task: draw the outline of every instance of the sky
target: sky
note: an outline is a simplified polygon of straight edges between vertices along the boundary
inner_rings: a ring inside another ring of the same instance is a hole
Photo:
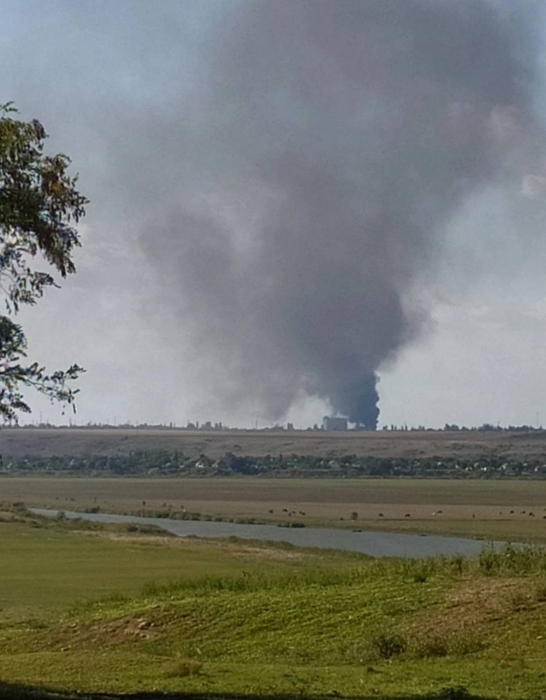
[[[0,102],[14,101],[22,118],[39,118],[49,134],[48,150],[68,153],[89,205],[81,226],[82,247],[76,254],[77,273],[18,316],[29,338],[29,356],[53,369],[76,363],[85,366],[74,416],[31,396],[34,413],[24,421],[186,424],[197,419],[249,427],[290,421],[304,428],[332,412],[369,417],[377,381],[379,425],[423,426],[546,423],[546,179],[543,133],[546,120],[544,16],[532,0],[448,3],[444,0],[343,0],[334,7],[332,0],[39,0],[4,0],[0,58]]]

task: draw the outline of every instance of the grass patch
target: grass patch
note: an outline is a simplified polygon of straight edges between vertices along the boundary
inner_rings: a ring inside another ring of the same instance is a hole
[[[191,659],[180,659],[175,662],[169,670],[167,675],[170,677],[183,678],[189,677],[197,675],[202,672],[203,665],[201,662]]]
[[[172,540],[139,533],[65,531],[63,521],[39,529],[21,521],[0,524],[0,596],[0,676],[6,689],[23,693],[39,687],[56,688],[60,698],[69,698],[71,693],[104,694],[108,697],[164,693],[168,697],[302,697],[401,698],[532,700],[541,696],[545,687],[546,649],[546,553],[539,547],[493,549],[487,546],[478,558],[442,557],[424,560],[375,560],[357,555],[237,541]]]
[[[159,587],[173,580],[237,576],[243,569],[250,572],[268,565],[280,571],[298,568],[309,560],[316,561],[317,554],[270,548],[254,543],[241,544],[166,537],[153,527],[141,526],[137,532],[125,526],[104,526],[76,521],[29,518],[21,516],[7,522],[0,523],[0,622],[7,616],[11,619],[32,613],[41,615],[61,610],[77,602],[95,600],[102,596],[138,593],[147,582],[155,581]],[[339,558],[335,561],[350,562],[351,558]]]

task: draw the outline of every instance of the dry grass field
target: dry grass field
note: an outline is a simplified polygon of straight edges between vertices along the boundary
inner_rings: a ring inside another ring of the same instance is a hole
[[[217,431],[209,432],[174,429],[96,429],[80,428],[48,429],[26,428],[5,428],[0,431],[0,455],[16,457],[24,456],[97,455],[125,454],[140,450],[178,450],[190,457],[205,454],[214,459],[228,452],[253,456],[292,454],[339,457],[348,454],[357,456],[423,458],[434,456],[445,457],[477,458],[492,455],[522,460],[546,458],[546,432],[522,433],[496,432],[392,432],[388,431],[332,433],[305,431]]]
[[[300,521],[307,526],[328,526],[458,535],[504,540],[546,542],[546,481],[501,480],[393,479],[320,479],[208,478],[204,479],[162,478],[119,478],[5,477],[0,479],[0,500],[9,503],[22,501],[28,506],[72,510],[98,508],[103,512],[141,513],[145,514],[195,512],[205,516],[238,519],[254,518],[259,521],[274,522]]]
[[[210,517],[278,522],[301,521],[307,526],[327,525],[341,527],[466,535],[486,538],[546,542],[546,481],[465,479],[319,479],[211,478],[115,478],[1,477],[0,482],[0,502],[22,501],[28,505],[70,510],[99,509],[103,512],[147,513],[188,511]],[[232,452],[244,455],[289,454],[336,456],[347,454],[392,457],[458,456],[472,459],[492,455],[521,460],[546,459],[546,433],[415,432],[337,433],[309,432],[191,432],[182,430],[104,429],[45,429],[13,428],[0,430],[0,453],[5,457],[107,454],[125,454],[139,450],[178,450],[191,457],[204,453],[213,458]]]

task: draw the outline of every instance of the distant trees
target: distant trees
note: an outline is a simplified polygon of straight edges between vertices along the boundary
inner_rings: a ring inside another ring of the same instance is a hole
[[[25,388],[32,387],[50,398],[72,405],[76,392],[68,386],[84,370],[75,364],[64,371],[49,372],[36,362],[26,362],[27,342],[24,332],[14,319],[22,304],[34,305],[48,287],[58,286],[50,270],[63,277],[76,271],[71,255],[80,242],[78,234],[74,226],[84,214],[87,201],[76,189],[77,178],[68,175],[69,158],[63,154],[49,155],[44,154],[44,143],[47,135],[41,123],[35,120],[28,122],[16,119],[17,110],[10,103],[0,105],[0,293],[4,297],[5,314],[0,316],[0,421],[15,421],[19,412],[31,412],[22,392]]]
[[[511,478],[546,479],[546,460],[540,458],[510,459],[492,454],[488,456],[408,458],[373,457],[367,456],[345,456],[339,459],[307,455],[273,456],[239,456],[229,452],[215,460],[203,454],[190,456],[176,451],[156,451],[137,451],[126,454],[98,455],[76,455],[8,457],[4,454],[4,460],[0,462],[0,474],[15,474],[104,475],[190,477],[239,477],[247,475],[268,477],[323,478],[356,478],[365,477],[388,478],[412,477],[421,478],[477,479],[502,479]],[[350,521],[359,521],[360,515],[356,510],[350,513]]]

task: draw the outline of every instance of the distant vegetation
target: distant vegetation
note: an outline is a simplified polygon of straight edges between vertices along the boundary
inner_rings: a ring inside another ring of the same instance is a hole
[[[129,454],[6,458],[0,461],[0,475],[36,474],[122,476],[189,476],[200,477],[223,476],[312,477],[344,478],[367,477],[396,477],[484,479],[499,478],[527,478],[546,479],[546,459],[530,459],[525,461],[492,455],[477,458],[451,457],[403,458],[347,455],[335,458],[293,454],[289,455],[241,456],[228,452],[220,459],[212,459],[203,454],[198,457],[190,457],[179,451],[156,450],[152,451],[136,451]]]
[[[274,432],[326,432],[322,426],[317,424],[303,428],[295,429],[293,423],[281,424],[274,424],[259,428],[237,427],[231,427],[221,422],[203,421],[188,422],[186,426],[169,423],[112,423],[90,422],[80,425],[74,423],[57,425],[49,422],[42,422],[35,424],[29,423],[22,426],[15,424],[10,427],[23,429],[58,430],[117,430],[121,431],[132,430],[165,430],[213,432],[224,432],[228,431],[237,432],[263,433]],[[421,425],[408,427],[407,423],[399,425],[391,424],[382,426],[380,432],[475,432],[481,433],[498,432],[521,433],[543,433],[545,428],[526,424],[505,426],[486,423],[479,426],[470,426],[446,423],[443,428],[434,428]],[[376,432],[359,427],[349,427],[347,432]],[[332,432],[345,432],[338,429]]]

